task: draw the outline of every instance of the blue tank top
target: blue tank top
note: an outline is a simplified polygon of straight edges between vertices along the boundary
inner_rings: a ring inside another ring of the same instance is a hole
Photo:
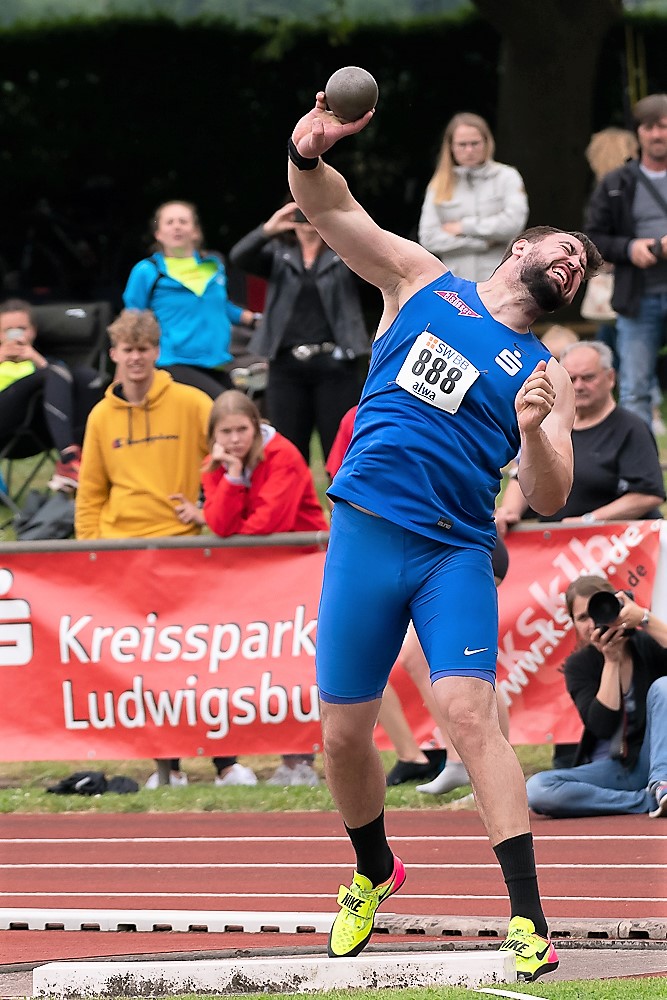
[[[475,284],[447,272],[417,292],[401,309],[389,329],[374,342],[369,372],[356,415],[352,440],[328,494],[334,499],[348,500],[412,531],[451,544],[492,550],[495,541],[494,504],[500,487],[501,469],[518,454],[520,439],[514,403],[517,392],[540,360],[552,357],[533,333],[519,334],[494,319],[481,302]]]

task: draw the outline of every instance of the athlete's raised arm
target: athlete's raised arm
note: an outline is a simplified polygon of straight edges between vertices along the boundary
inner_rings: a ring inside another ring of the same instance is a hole
[[[326,242],[352,270],[382,291],[385,299],[385,313],[397,310],[416,290],[447,270],[441,262],[418,244],[381,228],[353,197],[344,176],[318,158],[341,139],[359,132],[371,122],[373,111],[357,121],[343,124],[326,109],[324,92],[318,92],[314,109],[298,121],[291,138],[288,181],[295,201]]]

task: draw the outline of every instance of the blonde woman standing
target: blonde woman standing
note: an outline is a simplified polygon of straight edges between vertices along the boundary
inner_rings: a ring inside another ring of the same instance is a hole
[[[436,169],[428,186],[422,207],[418,233],[419,243],[438,257],[459,277],[474,281],[487,280],[500,262],[507,243],[523,229],[528,217],[528,202],[522,178],[515,168],[494,161],[495,142],[487,122],[478,115],[465,112],[454,116],[446,127]]]

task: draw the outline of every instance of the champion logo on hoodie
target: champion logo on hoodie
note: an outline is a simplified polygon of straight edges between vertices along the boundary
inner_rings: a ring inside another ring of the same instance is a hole
[[[159,434],[141,438],[131,439],[117,438],[112,441],[112,448],[117,449],[127,446],[131,446],[141,444],[147,444],[158,441],[179,440],[179,435],[175,434]]]

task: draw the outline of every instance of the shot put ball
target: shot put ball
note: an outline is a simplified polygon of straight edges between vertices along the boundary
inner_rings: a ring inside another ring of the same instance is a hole
[[[355,66],[346,66],[334,72],[327,82],[325,89],[325,96],[328,107],[340,120],[347,122],[355,121],[361,117],[376,106],[379,93],[377,84],[372,75],[362,68]]]

